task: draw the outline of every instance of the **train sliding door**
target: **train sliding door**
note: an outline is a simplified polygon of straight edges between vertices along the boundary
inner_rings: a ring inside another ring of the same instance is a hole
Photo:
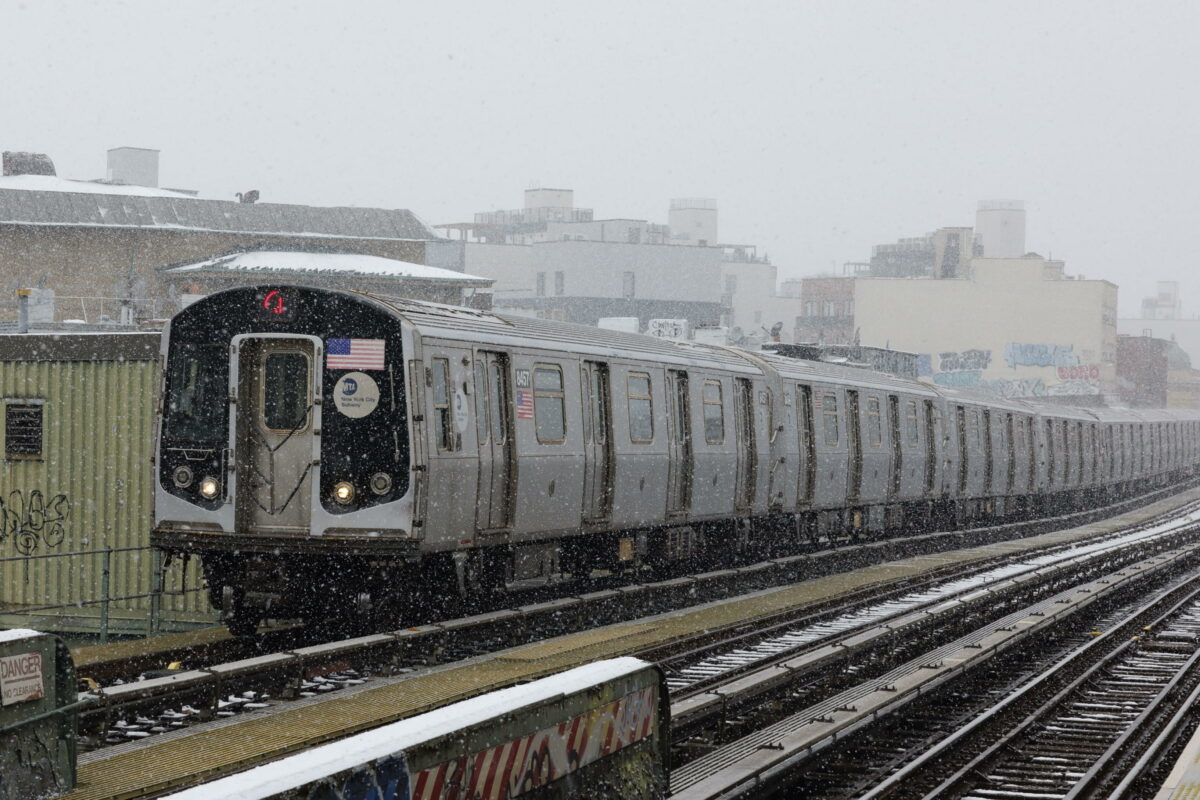
[[[753,504],[756,488],[757,457],[755,435],[755,427],[752,384],[748,379],[738,378],[735,381],[735,416],[737,439],[735,507],[739,512],[748,512]]]
[[[237,356],[231,378],[237,391],[235,445],[238,463],[235,514],[239,532],[304,534],[309,532],[312,494],[312,465],[317,456],[315,430],[319,425],[318,409],[314,404],[316,381],[321,371],[314,368],[315,344],[310,338],[268,336],[236,338]]]
[[[797,385],[797,396],[799,451],[801,462],[798,471],[799,484],[797,496],[800,504],[807,505],[812,503],[816,478],[816,460],[812,390],[810,386]]]
[[[668,515],[686,514],[691,508],[691,480],[694,466],[689,407],[689,385],[687,372],[679,370],[667,370],[668,424],[668,446],[669,450],[668,473],[667,510]]]
[[[861,424],[859,405],[859,393],[855,390],[846,390],[847,424],[849,451],[849,474],[847,492],[847,500],[852,505],[858,502],[861,491],[863,462]]]
[[[610,403],[610,380],[608,367],[605,363],[585,361],[582,365],[581,382],[584,405],[583,413],[584,427],[584,520],[591,522],[605,522],[611,517],[613,490],[613,469]]]
[[[512,407],[508,375],[508,358],[502,352],[476,351],[474,369],[476,417],[479,458],[476,527],[481,532],[507,529],[512,523],[513,492],[512,481],[513,446],[508,409]]]

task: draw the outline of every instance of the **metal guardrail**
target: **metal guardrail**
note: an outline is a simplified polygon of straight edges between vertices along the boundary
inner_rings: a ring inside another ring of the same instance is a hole
[[[181,574],[182,588],[175,590],[166,589],[164,577],[167,565],[163,562],[163,553],[149,546],[131,547],[102,548],[55,553],[34,554],[0,558],[0,563],[101,555],[101,596],[97,598],[36,606],[0,604],[0,613],[19,615],[89,606],[100,605],[99,628],[100,644],[108,643],[110,635],[110,613],[112,604],[135,600],[150,599],[150,611],[146,625],[146,636],[155,636],[161,632],[162,614],[162,601],[164,597],[180,597],[207,590],[204,586],[187,587],[186,562]],[[137,594],[113,595],[111,591],[112,564],[114,554],[149,552],[151,559],[151,591]]]

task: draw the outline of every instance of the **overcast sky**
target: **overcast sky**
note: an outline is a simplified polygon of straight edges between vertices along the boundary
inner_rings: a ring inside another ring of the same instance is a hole
[[[872,245],[950,225],[972,225],[978,199],[1021,198],[1027,207],[1028,249],[1066,259],[1068,271],[1119,283],[1122,315],[1131,315],[1157,279],[1183,282],[1185,314],[1200,314],[1200,276],[1197,272],[1200,5],[1194,3],[1036,2],[743,2],[442,3],[55,2],[0,0],[5,40],[0,52],[0,149],[48,152],[64,177],[103,177],[106,148],[127,145],[161,149],[161,182],[220,199],[256,187],[264,201],[411,208],[429,223],[468,220],[474,211],[517,207],[531,185],[573,188],[578,206],[594,208],[598,218],[618,216],[665,222],[669,197],[717,197],[722,241],[758,244],[789,278],[867,260]]]

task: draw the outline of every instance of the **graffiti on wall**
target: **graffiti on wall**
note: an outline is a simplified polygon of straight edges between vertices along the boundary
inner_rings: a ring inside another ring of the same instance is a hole
[[[1005,349],[1005,359],[1008,366],[1013,369],[1018,366],[1053,367],[1071,367],[1079,365],[1079,360],[1073,349],[1073,345],[1060,345],[1009,343]]]
[[[1047,395],[1048,391],[1045,382],[1040,378],[1022,378],[1018,379],[996,379],[983,382],[980,387],[997,396],[1008,399],[1015,398],[1039,397]]]
[[[1100,380],[1100,368],[1098,364],[1089,364],[1091,365],[1061,366],[1057,368],[1057,373],[1060,380],[1065,381],[1087,380],[1096,381]]]
[[[982,382],[982,371],[978,370],[971,370],[967,371],[947,372],[940,372],[932,374],[932,379],[935,385],[950,387],[973,387],[980,386]]]
[[[939,354],[939,369],[943,372],[978,371],[986,370],[990,365],[992,358],[991,350],[970,349],[959,352],[944,352]]]
[[[1082,379],[1073,379],[1060,382],[1047,387],[1046,394],[1052,396],[1072,396],[1101,394],[1100,386],[1098,380]]]
[[[44,545],[49,548],[59,547],[65,539],[65,524],[70,515],[71,507],[69,499],[65,494],[59,493],[47,500],[40,490],[33,490],[26,493],[15,489],[5,497],[0,497],[0,546],[11,537],[16,550],[23,555],[30,555]]]

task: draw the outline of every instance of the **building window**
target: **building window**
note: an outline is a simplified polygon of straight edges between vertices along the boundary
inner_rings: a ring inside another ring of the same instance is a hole
[[[837,397],[835,393],[825,393],[822,398],[823,421],[825,445],[836,446],[839,440],[839,431]]]
[[[43,404],[23,402],[6,402],[5,411],[5,455],[9,458],[36,458],[42,456],[43,429]]]
[[[850,317],[854,316],[854,302],[851,300],[847,300],[844,305],[845,309],[845,316]]]
[[[450,414],[450,394],[449,361],[444,358],[434,358],[432,362],[433,407],[434,411],[433,417],[436,446],[439,451],[449,451],[453,449]]]
[[[623,271],[623,277],[622,296],[626,299],[633,299],[635,296],[635,273],[631,271]]]
[[[536,272],[536,296],[546,296],[546,272]]]
[[[565,405],[562,370],[557,365],[535,365],[534,376],[534,410],[536,433],[539,443],[561,444],[565,439]]]
[[[651,383],[650,376],[645,373],[631,373],[627,377],[627,393],[630,440],[635,443],[648,443],[653,441],[653,429]]]
[[[824,301],[823,306],[823,316],[827,317],[831,317],[835,316],[835,305],[834,301]]]
[[[719,381],[709,380],[704,383],[702,396],[705,439],[708,444],[718,445],[724,443],[724,431],[722,387]]]
[[[555,271],[554,276],[554,288],[556,296],[563,296],[565,289],[565,280],[563,271]]]
[[[805,316],[812,317],[816,316],[816,301],[806,301],[804,305],[804,312]]]

